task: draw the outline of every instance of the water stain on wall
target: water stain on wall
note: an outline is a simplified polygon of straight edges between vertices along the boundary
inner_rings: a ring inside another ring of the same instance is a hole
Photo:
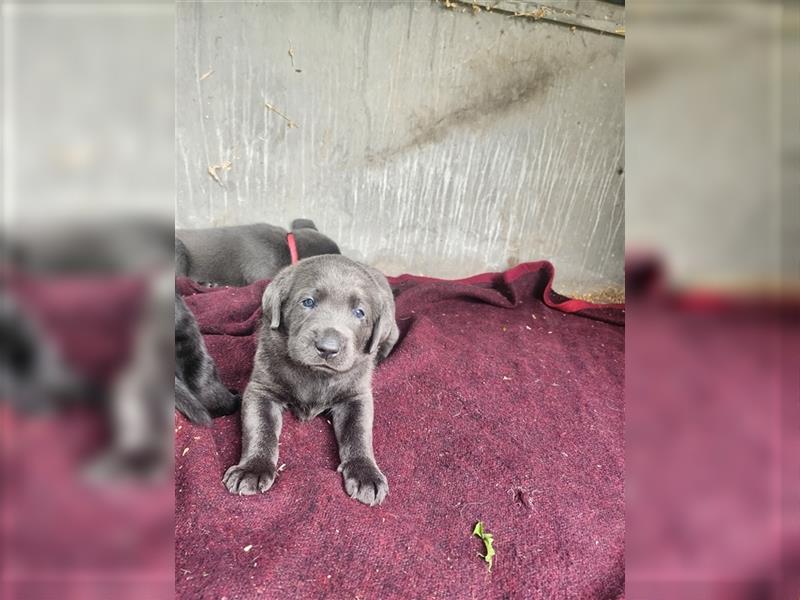
[[[503,117],[513,112],[519,112],[523,119],[536,106],[529,106],[546,93],[552,87],[555,77],[552,65],[539,65],[530,77],[520,80],[512,79],[504,87],[484,89],[479,87],[474,89],[477,94],[475,98],[467,98],[463,103],[447,110],[444,114],[427,116],[412,115],[413,125],[409,128],[412,135],[411,139],[397,146],[390,147],[367,156],[367,163],[372,164],[388,161],[401,154],[429,145],[443,142],[454,128],[470,128],[479,132],[488,126],[490,121]]]

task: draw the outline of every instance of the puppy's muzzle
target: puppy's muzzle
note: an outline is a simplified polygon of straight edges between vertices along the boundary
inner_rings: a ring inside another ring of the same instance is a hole
[[[341,350],[343,342],[339,333],[332,329],[326,329],[315,339],[314,344],[318,354],[324,359],[327,360],[333,358],[338,355]]]

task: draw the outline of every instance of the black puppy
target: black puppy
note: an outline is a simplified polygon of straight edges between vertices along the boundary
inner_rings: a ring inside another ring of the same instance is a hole
[[[278,271],[292,262],[290,247],[287,241],[288,232],[282,228],[262,223],[246,225],[201,229],[179,229],[175,231],[175,261],[176,275],[190,277],[196,281],[218,285],[244,286],[259,280],[272,279]],[[341,254],[338,245],[318,231],[312,221],[305,219],[296,219],[291,226],[299,259],[324,254]]]
[[[230,492],[246,495],[268,491],[275,479],[283,408],[287,408],[304,421],[326,412],[332,422],[339,447],[340,464],[338,470],[343,474],[345,490],[352,497],[368,505],[380,504],[388,492],[388,481],[375,462],[372,441],[373,407],[371,379],[375,361],[388,355],[399,337],[393,295],[385,277],[376,270],[341,256],[332,255],[309,258],[283,270],[266,289],[262,301],[264,313],[253,371],[242,401],[242,449],[240,461],[225,472],[223,481]]]
[[[209,424],[213,416],[230,414],[235,411],[239,404],[239,397],[228,390],[220,381],[215,365],[207,350],[195,318],[181,297],[176,292],[175,297],[175,407],[192,422],[205,425]]]

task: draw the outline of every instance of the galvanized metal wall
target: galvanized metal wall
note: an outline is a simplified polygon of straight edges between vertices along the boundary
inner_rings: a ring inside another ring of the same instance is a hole
[[[349,254],[393,274],[408,272],[451,277],[507,267],[523,261],[546,258],[556,263],[559,290],[578,293],[621,284],[624,232],[623,117],[624,67],[622,38],[526,18],[429,3],[178,3],[177,7],[176,108],[176,226],[197,227],[265,221],[285,225],[296,216],[310,217]]]

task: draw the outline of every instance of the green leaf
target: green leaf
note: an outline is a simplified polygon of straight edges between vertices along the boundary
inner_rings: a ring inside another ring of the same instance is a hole
[[[483,541],[486,551],[485,555],[480,555],[487,564],[490,572],[493,564],[493,559],[496,553],[493,547],[493,534],[491,533],[485,532],[484,525],[481,521],[478,521],[474,527],[472,534],[478,537]]]

